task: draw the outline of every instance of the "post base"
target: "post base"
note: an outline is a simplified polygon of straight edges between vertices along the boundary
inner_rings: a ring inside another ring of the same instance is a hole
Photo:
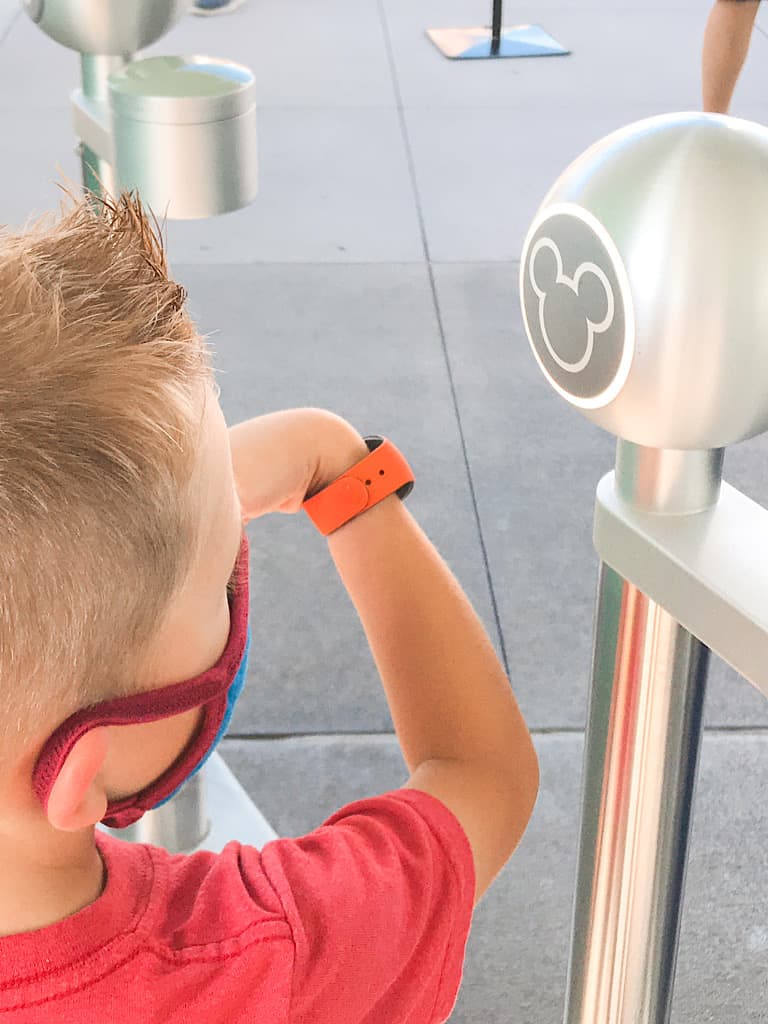
[[[435,45],[447,58],[457,60],[499,58],[514,58],[565,55],[571,53],[537,25],[519,25],[502,29],[497,48],[493,46],[492,30],[487,27],[437,29],[429,29],[426,34]]]

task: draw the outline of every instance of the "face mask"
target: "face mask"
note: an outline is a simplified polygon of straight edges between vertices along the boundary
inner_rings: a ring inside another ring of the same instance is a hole
[[[43,806],[47,808],[49,795],[69,753],[79,738],[92,729],[102,726],[117,726],[157,721],[198,707],[202,708],[202,720],[195,735],[178,759],[157,779],[138,794],[109,803],[103,824],[118,829],[134,823],[146,812],[170,800],[188,778],[200,770],[225,733],[245,680],[250,636],[248,621],[249,598],[248,587],[248,544],[244,535],[238,561],[235,592],[230,602],[230,631],[226,646],[216,665],[194,678],[155,690],[106,701],[75,713],[57,728],[47,741],[36,763],[33,774],[33,787]]]

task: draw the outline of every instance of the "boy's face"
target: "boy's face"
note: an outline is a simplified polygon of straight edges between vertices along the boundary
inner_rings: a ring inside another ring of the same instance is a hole
[[[195,677],[215,664],[225,647],[230,625],[227,586],[239,553],[242,536],[241,510],[235,487],[228,432],[219,403],[212,389],[207,387],[196,479],[201,509],[200,540],[196,557],[184,587],[169,609],[137,681],[140,688],[151,690]],[[131,795],[148,786],[177,759],[194,733],[200,719],[200,709],[194,710],[156,722],[110,728],[110,744],[103,777],[111,800]]]

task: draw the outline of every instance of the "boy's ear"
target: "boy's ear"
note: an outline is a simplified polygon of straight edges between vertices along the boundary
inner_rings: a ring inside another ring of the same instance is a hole
[[[98,727],[89,731],[77,741],[68,755],[58,775],[48,798],[47,817],[53,827],[62,831],[77,831],[94,825],[104,817],[108,803],[108,797],[101,776],[108,749],[109,733],[107,727]]]

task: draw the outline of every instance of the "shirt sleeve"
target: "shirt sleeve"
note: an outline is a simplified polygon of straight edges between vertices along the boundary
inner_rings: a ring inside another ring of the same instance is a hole
[[[404,789],[344,807],[317,830],[301,838],[273,841],[262,850],[262,867],[281,900],[294,937],[295,954],[290,1024],[437,1024],[446,1020],[454,1007],[462,975],[465,948],[471,922],[475,884],[474,865],[468,839],[456,818],[441,801],[421,791]]]

